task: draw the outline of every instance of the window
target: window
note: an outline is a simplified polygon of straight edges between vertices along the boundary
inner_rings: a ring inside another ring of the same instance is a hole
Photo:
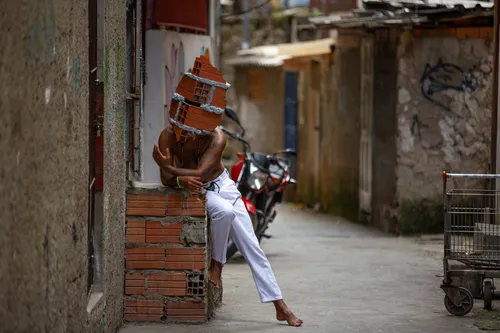
[[[194,101],[197,102],[204,104],[207,102],[209,94],[210,89],[211,91],[212,86],[207,84],[204,84],[200,82],[198,82],[195,90]]]

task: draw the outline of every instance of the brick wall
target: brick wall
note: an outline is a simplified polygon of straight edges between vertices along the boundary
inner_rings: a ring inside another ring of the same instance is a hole
[[[210,249],[207,245],[209,237],[207,233],[208,224],[205,213],[205,203],[196,196],[191,196],[182,191],[170,189],[140,190],[131,188],[127,195],[127,211],[125,264],[124,317],[125,321],[178,322],[204,322],[210,318],[213,311],[221,302],[221,291],[209,290],[207,271],[210,258]]]

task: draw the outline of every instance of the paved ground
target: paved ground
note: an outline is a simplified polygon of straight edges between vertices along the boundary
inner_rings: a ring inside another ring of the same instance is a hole
[[[287,303],[305,322],[301,332],[329,333],[333,332],[350,333],[372,333],[376,332],[391,333],[414,333],[478,332],[471,315],[462,318],[449,315],[443,304],[443,293],[439,287],[441,279],[435,276],[441,273],[441,245],[432,241],[421,244],[411,239],[390,238],[362,227],[324,216],[294,209],[289,206],[281,208],[274,224],[269,230],[274,238],[263,241],[262,245],[272,264]],[[274,319],[274,307],[268,304],[260,304],[249,268],[240,256],[226,265],[224,276],[224,305],[214,320],[204,326],[180,325],[159,326],[155,325],[139,326],[126,326],[120,333],[147,333],[174,332],[178,333],[233,332],[289,332],[296,329],[277,323]],[[481,301],[476,301],[476,307],[480,309]]]

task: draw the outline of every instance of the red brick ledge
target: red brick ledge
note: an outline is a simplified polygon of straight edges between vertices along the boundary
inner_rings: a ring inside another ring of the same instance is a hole
[[[209,226],[206,216],[205,202],[185,191],[163,187],[154,189],[129,189],[127,193],[127,202],[125,234],[126,240],[124,252],[125,257],[124,310],[124,320],[131,322],[185,322],[194,323],[207,321],[221,302],[222,297],[221,290],[212,290],[207,279],[207,271],[211,256],[209,242]]]

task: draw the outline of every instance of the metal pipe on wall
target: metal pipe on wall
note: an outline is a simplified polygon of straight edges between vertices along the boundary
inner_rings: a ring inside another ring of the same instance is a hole
[[[137,20],[138,18],[137,27],[138,27],[137,34],[138,38],[136,38],[136,53],[139,57],[139,66],[140,75],[137,76],[138,82],[140,86],[140,102],[138,110],[138,132],[137,155],[137,176],[139,180],[142,180],[142,172],[143,168],[142,155],[142,145],[144,134],[144,123],[143,119],[144,105],[144,86],[146,82],[145,58],[144,47],[145,34],[144,27],[144,17],[145,13],[143,9],[145,4],[142,0],[137,0]]]
[[[500,90],[499,92],[500,84],[499,86],[500,70],[499,65],[500,61],[499,59],[500,53],[499,49],[500,45],[499,41],[500,37],[500,28],[499,24],[500,18],[500,6],[499,0],[494,0],[494,62],[492,99],[491,144],[491,173],[495,174],[500,173],[499,167],[500,165],[499,159],[500,155],[498,143],[500,142],[498,135],[499,120],[498,113],[500,98],[499,99]],[[500,188],[500,180],[496,179],[491,185],[493,190]],[[500,198],[496,197],[496,208],[500,207]],[[500,224],[499,218],[495,218],[494,224]]]
[[[495,0],[494,9],[494,60],[493,83],[492,116],[491,139],[491,173],[499,173],[498,168],[499,164],[497,160],[500,154],[498,152],[498,142],[500,141],[498,137],[498,125],[499,93],[500,95],[499,86],[499,59],[500,51],[499,53],[500,42],[499,44],[500,30],[499,23],[500,15],[499,0]],[[498,186],[498,180],[497,182],[497,188]]]
[[[130,177],[130,162],[132,153],[130,150],[130,142],[133,136],[133,128],[131,128],[131,115],[133,111],[132,105],[134,104],[133,96],[134,92],[132,79],[133,73],[133,58],[132,60],[133,52],[132,52],[134,45],[133,41],[134,29],[134,21],[133,23],[135,9],[134,6],[134,0],[128,0],[126,7],[126,52],[125,83],[127,91],[126,108],[126,127],[125,131],[126,135],[126,159],[127,171],[126,175],[128,180]]]

